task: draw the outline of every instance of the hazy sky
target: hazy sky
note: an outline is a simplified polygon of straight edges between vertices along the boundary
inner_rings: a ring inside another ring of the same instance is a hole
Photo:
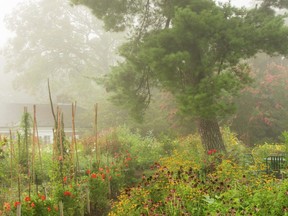
[[[7,39],[7,38],[9,35],[9,31],[7,31],[4,25],[4,21],[3,20],[6,14],[10,12],[19,2],[27,1],[29,0],[1,0],[0,3],[0,46],[4,46],[3,45]]]
[[[6,14],[10,13],[11,11],[18,3],[23,2],[27,2],[30,0],[0,0],[0,47],[2,47],[10,35],[8,30],[6,30],[3,20]],[[249,5],[249,2],[251,2],[251,0],[233,0],[231,1],[234,5],[238,6]],[[224,2],[228,2],[228,0],[220,0],[218,1]]]

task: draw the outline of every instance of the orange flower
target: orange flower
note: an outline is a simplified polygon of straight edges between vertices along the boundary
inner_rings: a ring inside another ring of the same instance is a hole
[[[101,173],[104,169],[100,167],[99,170]]]
[[[92,173],[91,176],[91,178],[95,178],[93,179],[97,178],[97,177],[96,173]]]
[[[59,209],[57,205],[54,205],[54,210],[58,212]]]
[[[31,204],[32,209],[33,208],[35,207],[35,203],[33,201]]]
[[[24,201],[25,200],[27,202],[31,201],[31,199],[29,196],[25,197]]]
[[[10,211],[11,210],[11,206],[10,203],[6,202],[4,202],[4,210],[6,211]]]

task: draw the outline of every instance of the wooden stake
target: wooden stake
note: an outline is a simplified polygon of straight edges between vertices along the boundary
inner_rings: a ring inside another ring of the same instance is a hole
[[[36,116],[35,117],[35,121],[36,137],[36,142],[38,147],[38,151],[40,164],[41,170],[41,174],[44,174],[43,170],[42,155],[41,150],[41,146],[39,140],[38,128]]]
[[[89,188],[86,188],[87,203],[87,211],[90,216],[91,213],[90,198],[90,193]]]
[[[59,206],[60,216],[64,216],[63,203],[62,201],[59,201]]]
[[[94,106],[95,116],[94,123],[94,127],[95,143],[95,149],[96,159],[97,163],[99,159],[100,160],[99,154],[98,143],[97,127],[98,125],[97,126],[98,122],[98,106],[97,102]]]
[[[32,144],[32,153],[31,170],[31,175],[32,183],[35,182],[35,176],[34,178],[35,174],[35,154],[36,138],[36,123],[35,125],[36,117],[36,105],[33,105],[33,132],[32,137],[33,135]]]
[[[18,182],[18,199],[20,202],[21,198],[21,189],[20,184],[21,186],[20,181],[20,174],[18,171],[18,180],[17,178]]]
[[[74,105],[74,103],[72,103],[72,145],[75,146],[76,160],[75,175],[75,179],[77,182],[77,177],[79,168],[79,164],[78,151],[78,147],[76,137],[75,121],[76,105],[76,101]]]
[[[11,181],[11,187],[12,189],[13,179],[13,169],[14,171],[13,167],[14,151],[13,141],[12,136],[12,132],[10,128],[9,132],[10,138],[9,136],[10,146],[10,165]]]
[[[17,216],[21,216],[21,204],[20,204],[18,205],[17,206],[17,210],[16,214]]]

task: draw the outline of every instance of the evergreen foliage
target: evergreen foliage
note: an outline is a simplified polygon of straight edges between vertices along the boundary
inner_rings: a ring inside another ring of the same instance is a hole
[[[265,1],[261,2],[260,6],[250,9],[233,7],[229,4],[218,4],[212,0],[160,1],[140,1],[74,0],[75,4],[84,4],[91,8],[96,16],[104,21],[106,29],[117,31],[122,30],[126,27],[131,33],[130,40],[118,50],[125,60],[112,69],[112,71],[105,81],[108,90],[113,92],[112,100],[130,109],[136,117],[141,118],[151,99],[154,87],[164,89],[170,92],[177,98],[178,106],[186,115],[194,117],[198,122],[198,128],[205,150],[214,149],[225,150],[217,121],[221,117],[232,112],[235,108],[232,99],[243,87],[251,82],[249,75],[249,67],[242,61],[253,56],[259,52],[264,52],[270,55],[286,55],[288,48],[287,38],[288,34],[288,29],[284,24],[285,16],[276,14],[273,8],[286,6],[280,1],[275,2]]]

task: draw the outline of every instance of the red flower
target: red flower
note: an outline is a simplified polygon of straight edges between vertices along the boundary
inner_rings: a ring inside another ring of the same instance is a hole
[[[106,175],[103,173],[101,176],[103,180],[106,178]]]
[[[66,183],[67,181],[67,177],[66,175],[63,179],[63,182]]]
[[[216,149],[212,149],[207,152],[209,156],[210,155],[211,155],[217,152],[217,150]]]
[[[24,201],[25,200],[27,202],[31,201],[31,199],[29,196],[25,197]]]
[[[31,204],[32,209],[33,208],[35,207],[35,203],[33,201]]]
[[[46,200],[46,196],[45,195],[41,195],[41,197],[40,197],[42,201],[45,201]]]
[[[16,201],[15,203],[14,201],[14,207],[16,207],[22,203],[20,201]]]
[[[96,173],[92,173],[91,176],[91,178],[96,179],[94,178],[98,178],[97,177]]]
[[[100,167],[99,170],[101,173],[104,169]]]
[[[71,196],[72,195],[70,191],[64,191],[64,196]]]
[[[88,175],[92,172],[88,169],[86,172],[87,175],[88,173]]]
[[[51,209],[48,205],[47,209],[49,213],[51,210]]]

